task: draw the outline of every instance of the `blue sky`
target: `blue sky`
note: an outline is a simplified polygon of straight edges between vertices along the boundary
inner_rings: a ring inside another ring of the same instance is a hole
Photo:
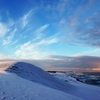
[[[17,59],[38,60],[47,61],[45,62],[53,60],[53,62],[60,60],[63,61],[67,58],[65,65],[69,60],[72,63],[70,59],[85,58],[85,57],[94,59],[96,56],[99,60],[100,54],[100,1],[98,0],[0,0],[0,59],[2,60],[13,59]],[[69,68],[71,67],[66,67],[62,68],[63,64],[62,64],[60,68],[60,69]],[[95,67],[99,69],[100,67],[95,65],[94,65],[91,70]],[[85,70],[88,69],[90,68],[85,67]],[[49,66],[51,68],[53,63]],[[91,60],[89,60],[90,62],[91,64]],[[75,68],[74,66],[73,69]]]

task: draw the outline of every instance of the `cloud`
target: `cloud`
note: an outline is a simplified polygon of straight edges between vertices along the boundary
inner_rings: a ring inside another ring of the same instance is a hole
[[[34,32],[35,34],[35,39],[32,41],[34,41],[44,38],[45,35],[43,33],[49,26],[49,24],[46,24],[44,25],[39,28]]]
[[[3,40],[3,45],[7,45],[11,43],[13,38],[14,38],[15,32],[17,31],[16,27],[9,35],[10,36],[5,37]]]
[[[75,16],[71,18],[69,24],[70,22],[69,27],[76,27],[74,26],[78,23],[79,19],[77,16]]]
[[[91,50],[88,50],[74,54],[73,56],[81,56],[88,55],[89,56],[90,55],[100,57],[100,51],[99,53],[100,49],[98,47],[97,49],[93,50],[95,49]]]
[[[48,55],[52,53],[51,51],[51,53],[46,51],[47,50],[42,51],[41,48],[41,46],[49,45],[56,42],[56,40],[54,39],[50,40],[52,41],[46,40],[48,41],[41,41],[36,43],[28,42],[27,42],[23,44],[16,50],[14,55],[18,58],[32,59],[42,59],[46,57]]]
[[[40,33],[36,34],[38,33],[34,34],[36,35],[34,40],[32,41],[36,41],[44,37],[44,34]]]
[[[88,3],[85,9],[89,9],[89,10],[95,6],[95,4],[100,3],[100,1],[96,0],[88,0]]]
[[[33,49],[34,49],[34,45],[33,47],[30,42],[26,42],[28,43],[24,43],[23,46],[22,44],[18,50],[16,50],[15,54],[17,57],[21,55],[22,58],[26,56],[28,51],[30,53],[29,51]]]
[[[14,24],[13,20],[9,17],[9,12],[6,10],[0,10],[0,38],[4,38],[5,35],[9,33],[8,32],[12,29],[11,28]]]
[[[19,46],[20,47],[16,50],[14,55],[18,58],[23,58],[30,59],[28,58],[36,59],[40,59],[45,57],[46,56],[51,54],[53,52],[49,52],[45,50],[44,51],[40,49],[44,46],[51,45],[51,44],[58,43],[58,39],[56,38],[52,38],[50,39],[49,37],[48,39],[44,39],[36,42],[29,41]]]
[[[83,72],[90,71],[94,71],[98,72],[96,71],[100,72],[100,57],[90,56],[82,56],[70,57],[66,56],[54,55],[47,57],[49,58],[39,59],[40,55],[38,55],[37,59],[33,59],[31,57],[27,58],[29,57],[23,58],[23,57],[19,59],[18,58],[14,59],[2,60],[0,60],[0,62],[12,61],[10,62],[19,61],[23,61],[31,63],[44,69],[45,70],[57,70],[72,71]],[[24,46],[29,44],[29,42],[24,45]],[[35,58],[35,55],[33,55],[34,57]],[[34,54],[36,53],[31,53]],[[42,52],[41,55],[43,54]],[[22,56],[21,53],[20,55]],[[31,54],[30,56],[32,56]]]
[[[82,25],[84,25],[84,27],[82,26],[77,27],[76,31],[74,32],[77,33],[77,38],[81,43],[86,44],[92,46],[100,47],[100,26],[99,28],[100,24],[100,16],[99,18],[100,14],[98,11],[98,13],[86,19],[86,23]]]
[[[95,71],[92,69],[96,69],[94,68],[98,69],[100,65],[100,57],[90,56],[82,56],[70,57],[57,55],[53,55],[49,57],[51,59],[47,59],[49,60],[43,62],[45,66],[45,62],[46,64],[46,66],[50,67],[51,65],[51,69],[69,70],[72,71],[70,70],[75,71]]]
[[[96,68],[91,69],[94,71],[100,71],[100,67]]]
[[[57,7],[57,10],[61,13],[59,14],[63,14],[68,6],[69,4],[69,0],[59,0]]]
[[[50,55],[49,58],[52,59],[60,60],[65,59],[69,61],[69,60],[73,58],[71,57],[59,55]]]
[[[20,18],[19,22],[21,22],[22,28],[23,28],[28,25],[28,24],[31,19],[30,18],[33,13],[33,10],[30,10],[29,12],[25,14]]]
[[[35,11],[33,9],[31,10],[22,16],[22,17],[16,19],[18,20],[12,20],[12,19],[9,12],[8,11],[9,15],[8,17],[7,13],[6,15],[7,11],[4,12],[5,17],[7,17],[7,19],[3,20],[3,18],[1,18],[0,23],[0,39],[1,37],[0,42],[1,42],[3,46],[11,44],[11,45],[15,45],[14,44],[19,42],[23,39],[24,41],[26,37],[25,36],[25,35],[27,31],[30,27],[28,27],[25,29],[23,29],[24,27],[28,25],[31,19],[31,17],[34,13]],[[1,14],[2,16],[4,15],[2,14]]]
[[[74,9],[72,9],[71,14],[70,16],[66,18],[66,16],[61,19],[57,24],[59,26],[57,26],[59,30],[60,30],[64,37],[62,37],[62,42],[66,43],[69,44],[67,43],[74,45],[81,45],[93,47],[93,46],[98,47],[100,47],[100,11],[98,6],[100,3],[100,2],[98,2],[94,0],[90,0],[86,2],[81,1],[80,4],[82,3],[81,7],[80,5],[78,6]],[[91,14],[90,16],[88,13],[89,11]],[[70,5],[71,7],[73,3]],[[73,0],[74,4],[75,2]],[[93,10],[96,9],[96,11]]]
[[[2,53],[0,53],[0,60],[11,58],[9,56],[5,55]]]
[[[14,36],[15,26],[15,22],[10,18],[8,13],[10,12],[4,10],[4,13],[3,11],[0,13],[2,17],[0,21],[0,42],[3,46],[4,45],[10,44]]]
[[[38,34],[43,32],[49,25],[50,24],[46,24],[36,30],[35,33]]]
[[[0,38],[3,38],[7,33],[8,31],[9,33],[10,29],[8,25],[4,23],[0,22]]]
[[[38,45],[48,45],[56,43],[60,42],[59,41],[59,39],[57,38],[53,38],[51,39],[44,39],[37,43],[35,44]]]
[[[66,13],[66,10],[69,6],[69,1],[71,0],[63,0],[53,1],[49,1],[43,0],[41,3],[41,7],[43,10],[44,15],[45,13],[45,17],[52,19],[58,19],[62,16],[63,16],[64,13]]]

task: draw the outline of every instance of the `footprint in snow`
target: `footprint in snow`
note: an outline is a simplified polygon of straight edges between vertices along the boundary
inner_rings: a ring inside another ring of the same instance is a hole
[[[2,92],[2,94],[5,94],[5,92]]]
[[[6,99],[6,97],[2,97],[2,100]]]

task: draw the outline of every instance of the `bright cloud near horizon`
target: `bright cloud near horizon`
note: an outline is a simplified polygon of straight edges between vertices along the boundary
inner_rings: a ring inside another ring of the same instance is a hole
[[[51,69],[71,69],[75,70],[75,68],[81,70],[91,70],[100,71],[100,65],[99,61],[100,53],[100,0],[0,0],[0,61],[5,60],[3,61],[10,60],[18,60],[22,59],[29,60],[40,61],[41,63],[36,64],[41,66],[44,62],[43,66],[44,66]],[[85,65],[85,59],[87,59],[88,57],[88,59]],[[56,63],[60,62],[59,67]],[[76,64],[79,63],[79,65]]]

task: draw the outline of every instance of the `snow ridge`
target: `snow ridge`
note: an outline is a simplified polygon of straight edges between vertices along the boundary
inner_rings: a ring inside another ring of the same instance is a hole
[[[0,100],[84,100],[79,98],[64,92],[60,91],[44,86],[31,81],[25,79],[20,77],[17,75],[13,73],[1,73],[0,71]]]
[[[68,83],[66,83],[62,80],[56,78],[46,72],[40,68],[31,64],[23,62],[18,62],[9,67],[6,71],[14,73],[23,78],[37,83],[41,84],[45,86],[59,90],[65,92],[67,92],[71,90],[73,90],[76,88],[74,86]]]

